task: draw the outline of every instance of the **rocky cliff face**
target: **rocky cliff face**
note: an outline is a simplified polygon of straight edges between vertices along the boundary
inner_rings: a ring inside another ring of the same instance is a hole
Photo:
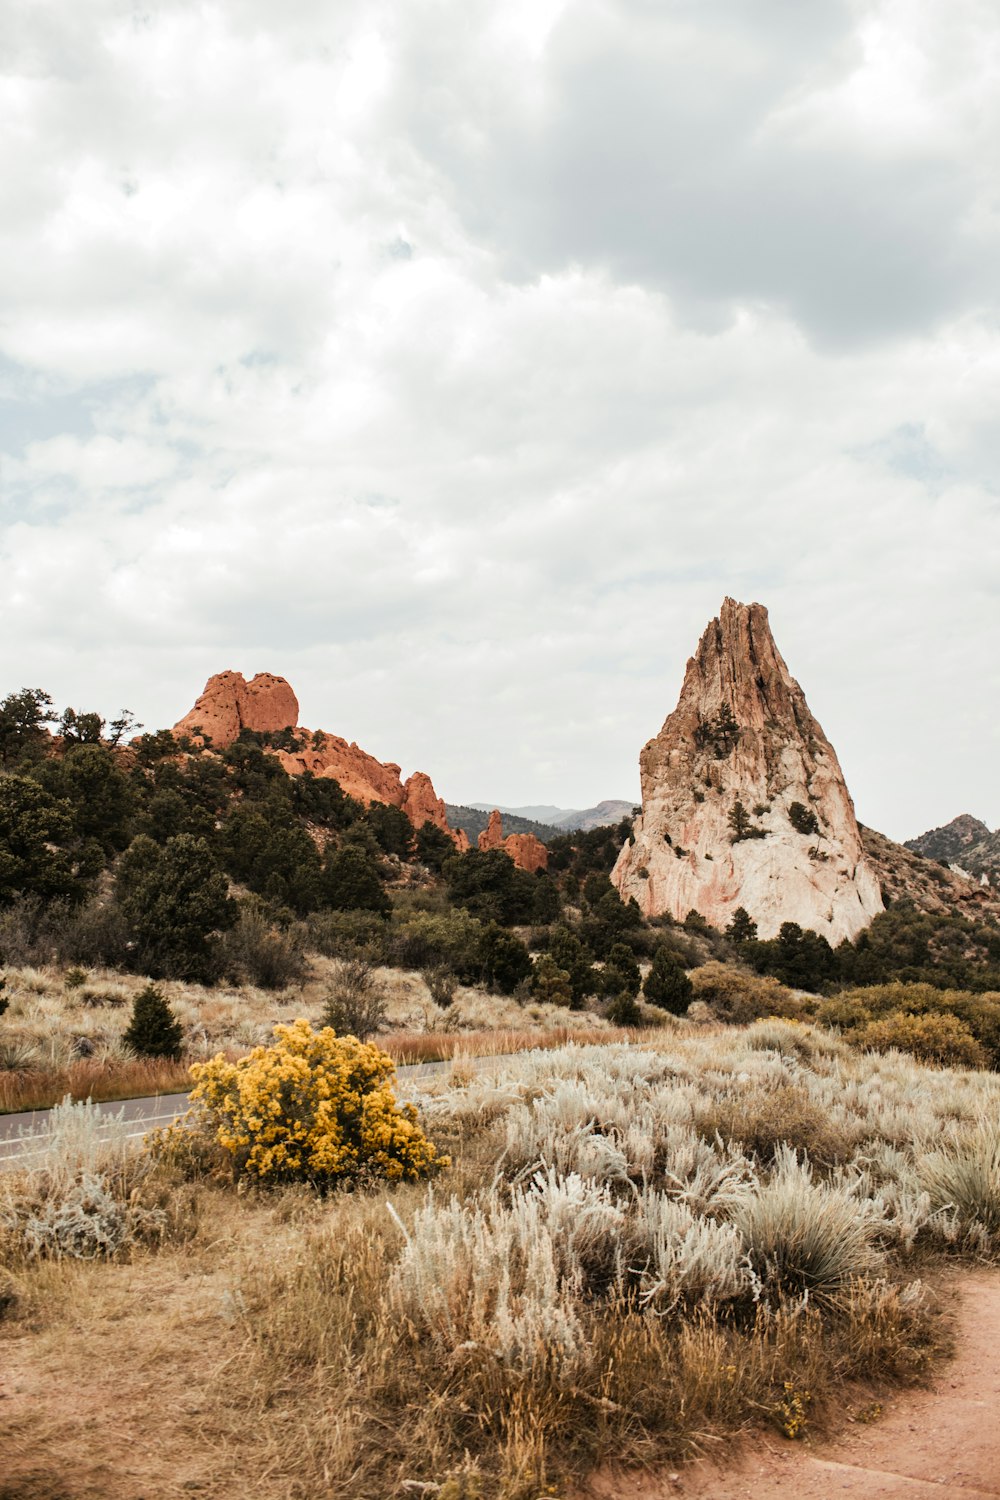
[[[688,664],[678,706],[641,754],[642,812],[611,876],[624,900],[633,896],[647,916],[668,912],[681,920],[693,908],[715,926],[724,927],[740,905],[755,919],[761,939],[775,936],[784,921],[794,921],[836,942],[857,935],[883,907],[878,881],[864,853],[854,812],[837,757],[775,645],[764,606],[726,600]]]
[[[545,845],[533,834],[515,833],[504,837],[502,815],[495,808],[490,814],[487,828],[478,836],[478,848],[484,852],[498,847],[505,851],[516,866],[531,873],[546,869],[548,861],[548,851]]]
[[[207,734],[214,749],[223,749],[236,740],[243,728],[266,734],[291,729],[298,742],[298,749],[271,751],[291,776],[307,772],[337,780],[346,794],[366,803],[381,802],[402,808],[417,829],[427,820],[448,833],[460,851],[469,847],[466,836],[450,828],[443,801],[437,797],[429,775],[417,771],[403,783],[399,765],[382,762],[341,737],[298,727],[299,702],[285,678],[266,673],[256,675],[249,683],[239,672],[227,671],[211,677],[192,710],[173,728],[176,735]]]
[[[243,728],[268,734],[297,724],[299,709],[298,701],[290,685],[284,678],[267,673],[259,673],[248,683],[240,672],[226,671],[212,676],[190,712],[174,726],[174,734],[195,736],[199,734],[209,737],[214,748],[223,749],[235,741]]]

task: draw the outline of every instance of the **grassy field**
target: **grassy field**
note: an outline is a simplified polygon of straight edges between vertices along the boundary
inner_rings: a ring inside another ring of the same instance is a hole
[[[182,1061],[138,1059],[122,1044],[134,997],[149,981],[113,971],[85,971],[54,967],[5,969],[9,1005],[0,1034],[0,1113],[48,1107],[68,1095],[78,1099],[115,1100],[186,1089],[189,1065],[220,1052],[234,1057],[269,1039],[274,1024],[302,1016],[318,1022],[337,962],[313,955],[309,981],[275,992],[247,986],[209,987],[167,980],[158,984],[184,1028]],[[564,1007],[530,1001],[526,1004],[479,988],[457,986],[452,1004],[446,1010],[435,1003],[421,973],[385,968],[375,974],[386,998],[386,1030],[379,1035],[379,1043],[399,1064],[518,1050],[589,1033],[612,1036],[616,1029],[592,1011],[568,1013]]]
[[[867,1411],[881,1390],[926,1377],[949,1343],[934,1287],[969,1260],[995,1257],[1000,1246],[1000,1135],[1000,1079],[992,1073],[929,1068],[893,1053],[869,1055],[810,1025],[768,1020],[748,1027],[659,1035],[640,1044],[575,1045],[521,1057],[479,1073],[463,1064],[427,1088],[422,1124],[453,1162],[434,1182],[320,1196],[304,1187],[237,1189],[192,1152],[159,1162],[96,1141],[84,1108],[67,1111],[48,1164],[2,1182],[0,1249],[7,1268],[0,1332],[12,1399],[0,1407],[0,1440],[13,1493],[40,1500],[189,1495],[278,1499],[436,1495],[446,1500],[568,1500],[598,1467],[674,1464],[767,1427],[793,1441]]]

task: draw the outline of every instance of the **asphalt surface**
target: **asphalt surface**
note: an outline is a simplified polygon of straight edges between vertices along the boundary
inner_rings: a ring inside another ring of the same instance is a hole
[[[95,1105],[101,1115],[107,1118],[110,1126],[120,1119],[130,1126],[126,1138],[141,1138],[155,1130],[167,1126],[186,1112],[189,1106],[189,1096],[186,1092],[128,1100],[103,1102]],[[50,1110],[38,1110],[24,1113],[0,1115],[0,1169],[14,1163],[24,1167],[44,1155],[46,1138],[50,1128]],[[450,1060],[402,1066],[395,1071],[400,1082],[415,1082],[443,1071],[451,1065]]]

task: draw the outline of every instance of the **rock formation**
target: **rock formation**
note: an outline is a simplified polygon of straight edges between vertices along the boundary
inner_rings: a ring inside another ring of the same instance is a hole
[[[212,676],[190,712],[173,727],[176,735],[202,735],[210,738],[213,748],[223,749],[235,741],[243,728],[264,733],[275,732],[298,723],[299,702],[289,684],[284,678],[267,673],[259,673],[248,683],[240,672],[226,671]]]
[[[794,921],[827,937],[832,944],[857,935],[883,907],[878,880],[864,852],[854,810],[837,758],[775,645],[764,606],[726,599],[718,617],[709,624],[687,669],[678,705],[640,755],[642,811],[611,875],[623,899],[634,897],[647,916],[668,912],[680,920],[693,908],[714,926],[725,927],[738,906],[747,909],[763,939],[775,936],[783,922]]]
[[[548,868],[548,851],[544,843],[532,834],[516,833],[504,837],[501,813],[495,809],[490,814],[487,828],[478,836],[478,848],[483,851],[500,848],[506,852],[516,866],[531,873]]]
[[[271,750],[290,775],[311,774],[336,779],[345,793],[365,803],[382,802],[402,808],[416,829],[428,820],[448,834],[461,852],[469,847],[465,834],[449,827],[444,802],[436,795],[430,776],[418,771],[403,782],[399,765],[380,762],[355,744],[337,736],[298,727],[299,702],[285,678],[266,673],[258,674],[248,683],[239,672],[227,671],[211,677],[192,710],[174,726],[174,734],[210,736],[212,748],[223,749],[234,742],[245,728],[262,734],[292,730],[298,748]]]

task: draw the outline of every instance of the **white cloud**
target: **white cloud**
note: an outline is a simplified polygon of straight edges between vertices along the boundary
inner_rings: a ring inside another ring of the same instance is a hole
[[[384,758],[427,769],[449,798],[575,804],[636,792],[638,751],[673,705],[686,657],[725,592],[769,603],[779,644],[839,750],[863,819],[903,837],[965,809],[1000,824],[996,785],[997,608],[1000,514],[995,485],[1000,374],[991,180],[1000,23],[974,0],[947,9],[868,0],[798,9],[772,0],[716,8],[604,0],[595,3],[299,6],[283,17],[261,0],[159,8],[148,17],[97,1],[69,25],[54,3],[17,6],[0,93],[5,131],[19,146],[0,215],[5,417],[0,560],[7,586],[0,663],[7,688],[43,684],[60,700],[112,710],[127,702],[150,725],[178,718],[214,669],[279,670],[294,682],[306,722],[348,735]]]

